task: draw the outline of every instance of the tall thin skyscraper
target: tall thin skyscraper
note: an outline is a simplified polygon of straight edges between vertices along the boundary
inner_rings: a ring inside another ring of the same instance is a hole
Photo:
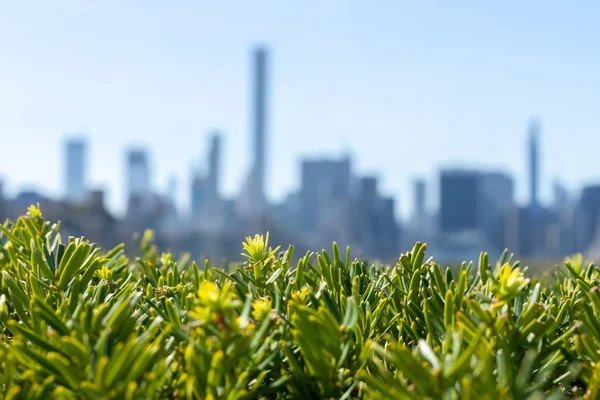
[[[267,99],[267,49],[260,47],[255,50],[254,55],[254,119],[254,163],[253,167],[254,177],[253,184],[261,201],[265,198],[265,169],[267,117],[266,115]]]
[[[166,198],[166,200],[174,207],[176,207],[177,199],[177,192],[178,184],[177,177],[174,175],[169,176],[167,183]]]
[[[337,198],[349,198],[351,194],[352,176],[352,171],[351,160],[348,156],[338,160],[333,159],[321,159],[303,160],[301,168],[301,177],[300,200],[301,204],[300,211],[303,229],[308,232],[316,230],[318,226],[319,219],[320,197],[325,193]]]
[[[210,201],[214,201],[219,199],[220,173],[220,163],[221,141],[221,136],[219,132],[215,132],[212,136],[209,157],[209,166],[207,180],[207,188]]]
[[[440,174],[440,201],[439,220],[440,228],[442,233],[455,233],[467,230],[478,229],[478,209],[480,208],[481,198],[479,195],[480,172],[472,170],[464,170],[452,169],[450,170],[442,170]]]
[[[538,147],[539,133],[539,122],[536,120],[531,120],[529,128],[529,166],[530,200],[530,205],[532,208],[537,209],[539,205],[538,197],[539,179],[539,151]]]
[[[425,216],[426,200],[426,182],[422,179],[418,179],[414,181],[414,203],[413,218],[417,221]]]
[[[236,205],[237,212],[241,215],[249,217],[255,217],[261,215],[265,212],[267,205],[267,197],[265,192],[266,170],[266,143],[267,121],[267,62],[268,52],[264,47],[258,47],[253,54],[253,72],[252,76],[253,86],[252,96],[253,108],[252,125],[253,141],[252,168],[242,192],[237,200]]]
[[[135,149],[129,149],[127,156],[127,192],[129,199],[134,198],[142,199],[145,198],[147,199],[150,193],[150,184],[148,158],[145,150],[137,148]]]
[[[66,141],[65,151],[66,149],[65,178],[65,198],[68,202],[75,203],[82,203],[86,201],[86,166],[86,144],[84,139],[70,139]]]
[[[555,179],[553,183],[553,205],[554,209],[559,211],[564,209],[568,206],[569,200],[569,194],[567,190],[559,180]]]
[[[201,176],[196,171],[192,179],[191,192],[191,214],[194,219],[198,218],[201,214],[206,203],[206,181],[203,176]]]

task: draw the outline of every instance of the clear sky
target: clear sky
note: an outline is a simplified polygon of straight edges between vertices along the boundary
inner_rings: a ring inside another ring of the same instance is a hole
[[[250,51],[255,44],[264,43],[271,49],[270,104],[268,143],[268,188],[270,199],[277,200],[298,186],[300,157],[312,154],[335,154],[347,148],[352,149],[357,173],[377,173],[383,192],[397,197],[399,211],[405,216],[412,207],[412,177],[422,176],[434,187],[441,164],[500,169],[515,175],[518,199],[526,200],[526,131],[530,116],[541,118],[541,199],[550,201],[552,180],[559,178],[574,192],[586,183],[599,181],[600,118],[598,113],[600,86],[600,3],[555,1],[307,1],[297,2],[271,1],[98,0],[0,1],[0,171],[11,194],[23,187],[35,187],[57,196],[62,192],[62,140],[72,132],[84,132],[90,141],[90,184],[107,188],[111,207],[118,211],[124,199],[124,150],[127,145],[145,144],[152,153],[154,187],[164,191],[169,174],[178,175],[181,204],[187,206],[191,165],[205,163],[209,129],[218,128],[224,132],[224,194],[237,195],[250,165]]]

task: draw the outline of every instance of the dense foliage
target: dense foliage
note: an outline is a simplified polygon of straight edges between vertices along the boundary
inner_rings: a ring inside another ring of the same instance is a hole
[[[293,264],[293,246],[284,251],[268,247],[268,237],[257,236],[242,244],[246,262],[224,271],[205,264],[201,269],[187,257],[177,260],[156,250],[149,231],[139,239],[141,258],[128,259],[121,246],[105,252],[82,238],[62,242],[57,226],[43,220],[40,210],[32,206],[26,216],[0,227],[0,392],[3,398],[52,399],[139,399],[143,398],[236,399],[336,398],[485,399],[599,398],[600,382],[600,313],[599,272],[593,265],[585,266],[579,256],[568,260],[548,282],[530,280],[506,255],[493,265],[483,253],[477,267],[464,263],[457,275],[424,257],[426,246],[418,243],[392,267],[352,259],[348,249],[343,256],[335,244],[331,253],[306,254]]]

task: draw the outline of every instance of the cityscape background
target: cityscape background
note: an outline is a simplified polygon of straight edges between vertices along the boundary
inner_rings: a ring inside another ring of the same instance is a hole
[[[367,241],[385,237],[388,250],[377,249],[381,258],[407,247],[416,239],[428,241],[438,257],[459,258],[483,247],[495,252],[505,245],[523,256],[554,258],[577,249],[592,253],[595,231],[594,191],[598,176],[594,154],[599,142],[593,104],[600,88],[594,2],[580,8],[538,2],[496,5],[381,2],[378,7],[342,2],[283,7],[273,2],[235,7],[184,3],[170,6],[152,0],[142,7],[130,2],[60,0],[50,6],[43,3],[1,5],[0,34],[4,51],[0,73],[7,78],[0,93],[2,148],[11,148],[0,159],[5,214],[12,217],[27,200],[41,199],[48,216],[76,218],[77,211],[94,204],[113,222],[113,228],[95,228],[114,240],[128,240],[133,228],[154,227],[164,245],[203,253],[209,247],[218,255],[230,256],[227,245],[203,243],[204,237],[230,236],[237,255],[240,236],[268,229],[279,231],[279,239],[318,248],[333,239],[353,244],[369,255],[377,251]],[[262,53],[256,51],[258,38],[266,38]],[[80,216],[91,218],[89,210]]]
[[[409,220],[401,221],[396,214],[395,199],[381,192],[378,176],[357,174],[353,165],[354,155],[347,153],[331,157],[306,157],[301,160],[299,190],[292,192],[281,202],[272,202],[265,191],[267,175],[272,168],[268,163],[269,77],[269,50],[260,46],[252,52],[252,87],[251,164],[244,184],[236,197],[228,198],[222,195],[223,135],[217,130],[207,136],[209,149],[191,175],[189,209],[181,209],[178,204],[177,178],[172,176],[163,192],[153,186],[152,154],[143,147],[127,148],[123,176],[127,197],[125,212],[119,219],[107,209],[104,190],[90,187],[89,178],[88,143],[84,136],[66,139],[62,156],[64,190],[62,197],[53,199],[35,191],[22,191],[12,198],[5,196],[0,183],[0,216],[15,218],[31,204],[40,203],[49,218],[62,221],[65,235],[85,236],[107,246],[130,241],[134,233],[153,228],[160,244],[165,248],[221,258],[236,258],[237,239],[253,232],[273,231],[275,240],[295,242],[300,249],[320,249],[333,241],[352,246],[360,255],[390,260],[416,240],[432,242],[440,259],[455,260],[474,258],[482,248],[496,257],[507,247],[519,256],[531,259],[551,259],[580,250],[591,257],[600,256],[600,185],[584,186],[579,197],[571,197],[566,189],[558,183],[554,183],[552,204],[545,207],[540,201],[540,121],[530,121],[526,138],[528,150],[524,161],[527,165],[529,194],[528,201],[520,206],[515,200],[514,177],[503,171],[469,168],[441,168],[438,176],[439,210],[432,214],[427,207],[428,184],[421,178],[414,179],[412,214]]]

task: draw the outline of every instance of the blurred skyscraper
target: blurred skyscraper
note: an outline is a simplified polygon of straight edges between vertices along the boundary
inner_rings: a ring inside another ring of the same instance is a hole
[[[455,170],[443,170],[440,175],[440,229],[442,233],[457,233],[466,230],[476,229],[478,220],[479,180],[479,174],[477,171]]]
[[[499,254],[506,245],[505,228],[505,217],[514,205],[514,192],[512,178],[505,173],[473,170],[442,170],[440,176],[440,213],[439,217],[440,237],[442,248],[456,254],[472,252],[477,248],[483,248],[490,253]]]
[[[178,184],[176,176],[172,175],[168,178],[165,192],[163,196],[163,207],[158,214],[159,220],[159,225],[163,231],[172,237],[182,236],[183,230],[179,218],[177,207],[177,192]]]
[[[414,181],[414,193],[413,216],[412,218],[414,223],[418,223],[426,216],[426,182],[422,179],[418,179]],[[421,221],[423,223],[425,221]]]
[[[395,256],[399,246],[399,232],[395,217],[395,204],[394,199],[380,196],[378,188],[378,179],[374,176],[361,177],[358,189],[356,204],[352,213],[352,217],[355,233],[355,239],[360,243],[358,247],[367,254],[384,258],[389,259]]]
[[[5,218],[10,214],[10,206],[8,201],[5,196],[4,191],[4,183],[1,176],[0,177],[0,223],[3,223]]]
[[[191,190],[191,203],[192,225],[193,229],[202,231],[215,233],[222,232],[225,228],[225,224],[229,214],[225,206],[225,202],[220,193],[221,173],[221,157],[222,137],[220,132],[214,131],[210,137],[208,156],[205,158],[208,162],[201,165],[199,170],[194,171]]]
[[[413,200],[412,211],[409,221],[402,228],[402,232],[401,236],[402,240],[401,244],[403,248],[410,248],[416,241],[427,242],[431,245],[436,228],[433,216],[427,211],[427,184],[423,178],[413,179],[412,196]]]
[[[86,201],[87,194],[86,183],[87,162],[86,161],[86,144],[84,139],[70,139],[66,141],[65,152],[65,200],[71,203],[82,203]]]
[[[176,175],[170,175],[167,182],[167,186],[165,196],[164,194],[166,204],[168,208],[168,212],[173,215],[177,215],[177,202],[178,194],[177,196],[178,182]]]
[[[263,48],[259,48],[255,51],[254,58],[254,117],[254,134],[255,138],[254,163],[255,183],[258,195],[264,202],[265,192],[266,138],[267,120],[266,111],[267,103],[267,51]]]
[[[539,200],[540,153],[539,155],[540,123],[536,119],[532,119],[529,124],[528,151],[528,161],[529,186],[530,194],[529,203],[525,210],[520,220],[519,232],[520,240],[520,253],[524,255],[540,255],[547,253],[547,237],[546,230],[548,223],[549,215],[547,210],[542,207]]]
[[[540,125],[537,120],[531,120],[529,128],[529,166],[530,200],[530,205],[533,209],[537,209],[539,206],[538,198],[539,178],[539,159],[538,161],[539,151],[538,145]]]
[[[492,251],[498,252],[503,250],[510,243],[506,233],[506,216],[515,207],[514,194],[514,183],[512,177],[502,172],[483,172],[480,176],[478,195],[478,225],[483,231],[486,237],[486,241]]]
[[[196,171],[193,176],[192,180],[191,191],[191,215],[195,225],[203,210],[206,203],[206,178]]]
[[[591,185],[583,188],[580,200],[579,235],[580,239],[580,248],[586,251],[599,234],[600,218],[600,185]]]
[[[325,160],[306,160],[302,161],[300,198],[301,203],[300,220],[304,230],[307,232],[313,232],[317,227],[318,217],[320,213],[319,208],[323,209],[324,199],[329,198],[347,199],[350,197],[351,185],[351,162],[350,157],[345,157],[339,160],[323,159]]]
[[[216,203],[221,200],[219,191],[220,185],[221,153],[221,144],[222,140],[220,132],[215,132],[211,137],[209,157],[209,167],[207,177],[207,194],[209,203]]]
[[[567,190],[561,182],[556,179],[553,184],[553,202],[552,207],[557,211],[564,209],[569,206],[569,194]]]
[[[148,155],[145,149],[139,148],[131,148],[127,154],[127,168],[126,166],[127,186],[126,191],[128,199],[128,209],[140,207],[144,208],[149,207],[151,200],[150,176]]]
[[[252,128],[253,134],[253,151],[252,158],[253,162],[248,179],[238,202],[238,210],[242,215],[251,216],[262,215],[266,209],[267,201],[265,190],[266,162],[267,109],[268,75],[268,53],[266,48],[260,47],[253,52],[253,90],[252,94],[253,108],[253,124]]]

